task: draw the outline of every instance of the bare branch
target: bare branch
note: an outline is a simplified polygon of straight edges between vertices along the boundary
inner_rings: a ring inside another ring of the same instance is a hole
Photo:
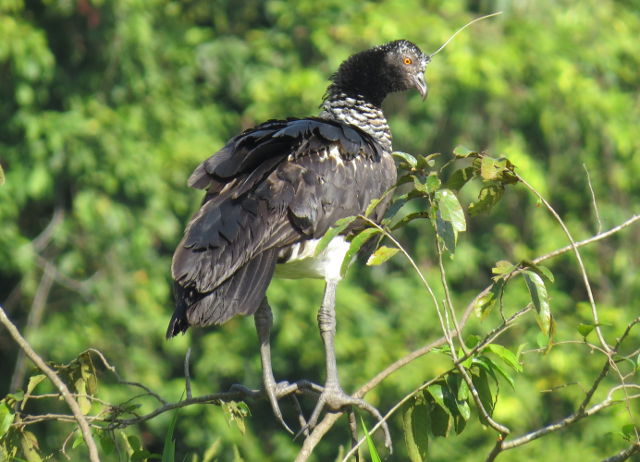
[[[640,214],[638,215],[634,215],[621,224],[587,239],[575,243],[575,247],[580,247],[587,245],[606,238],[620,231],[625,228],[630,226],[640,219]],[[568,245],[532,260],[536,264],[551,258],[571,251],[574,247],[573,245]]]
[[[640,442],[634,442],[632,445],[616,454],[615,455],[605,459],[601,462],[620,462],[624,461],[628,459],[632,456],[640,452]]]
[[[91,462],[100,462],[99,456],[95,442],[93,439],[89,425],[78,404],[72,396],[68,388],[55,372],[51,369],[33,349],[20,333],[13,323],[9,320],[3,308],[0,305],[0,321],[7,329],[14,340],[25,353],[34,363],[51,381],[60,391],[72,412],[79,426],[88,449]]]

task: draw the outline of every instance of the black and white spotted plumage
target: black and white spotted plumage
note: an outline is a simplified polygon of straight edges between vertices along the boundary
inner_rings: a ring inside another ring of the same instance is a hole
[[[207,190],[200,210],[193,216],[174,255],[172,267],[177,303],[167,334],[169,338],[191,327],[225,323],[232,316],[253,314],[261,304],[277,263],[284,263],[296,256],[311,254],[304,246],[322,237],[338,219],[363,213],[372,199],[377,198],[396,183],[396,170],[391,155],[391,133],[380,106],[387,93],[416,87],[424,97],[426,90],[423,75],[428,58],[411,42],[400,40],[356,54],[344,62],[332,77],[319,117],[268,121],[233,138],[218,152],[198,166],[189,179],[189,186]],[[381,219],[387,203],[377,207],[375,219]]]

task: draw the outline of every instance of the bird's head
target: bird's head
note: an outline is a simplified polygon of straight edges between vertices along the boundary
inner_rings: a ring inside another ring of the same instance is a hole
[[[333,82],[328,91],[340,91],[352,96],[363,96],[378,107],[387,95],[392,92],[408,90],[415,87],[424,99],[428,90],[424,76],[425,68],[431,57],[426,55],[412,42],[405,40],[397,40],[355,54],[342,63],[338,70],[332,77]]]

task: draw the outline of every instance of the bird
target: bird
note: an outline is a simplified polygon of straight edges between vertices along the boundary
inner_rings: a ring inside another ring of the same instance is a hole
[[[189,222],[173,256],[171,268],[176,304],[166,335],[171,338],[193,326],[221,325],[237,315],[253,315],[260,347],[264,391],[279,422],[288,430],[278,404],[289,382],[276,383],[271,365],[270,334],[274,318],[265,293],[273,277],[325,279],[325,289],[317,320],[325,351],[326,379],[307,427],[312,429],[324,408],[336,411],[352,406],[363,408],[381,418],[377,410],[363,400],[348,395],[339,383],[334,344],[336,329],[335,298],[342,262],[349,247],[349,239],[362,223],[356,220],[323,248],[317,248],[322,238],[338,219],[364,214],[372,200],[382,198],[369,217],[379,224],[389,204],[390,196],[384,194],[395,185],[397,174],[393,156],[391,131],[382,109],[383,100],[389,93],[414,89],[425,99],[428,91],[424,75],[430,57],[409,40],[395,40],[354,54],[345,60],[331,77],[317,116],[266,121],[231,138],[224,147],[198,165],[188,179],[188,186],[206,191],[201,206]]]

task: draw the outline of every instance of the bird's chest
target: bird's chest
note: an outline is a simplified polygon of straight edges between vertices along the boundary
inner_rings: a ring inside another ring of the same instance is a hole
[[[275,276],[290,279],[307,278],[321,278],[327,280],[337,281],[341,279],[340,270],[344,258],[350,244],[345,240],[343,236],[337,236],[329,242],[326,248],[316,255],[316,249],[321,239],[312,239],[296,243],[281,252],[279,262],[276,267]]]

